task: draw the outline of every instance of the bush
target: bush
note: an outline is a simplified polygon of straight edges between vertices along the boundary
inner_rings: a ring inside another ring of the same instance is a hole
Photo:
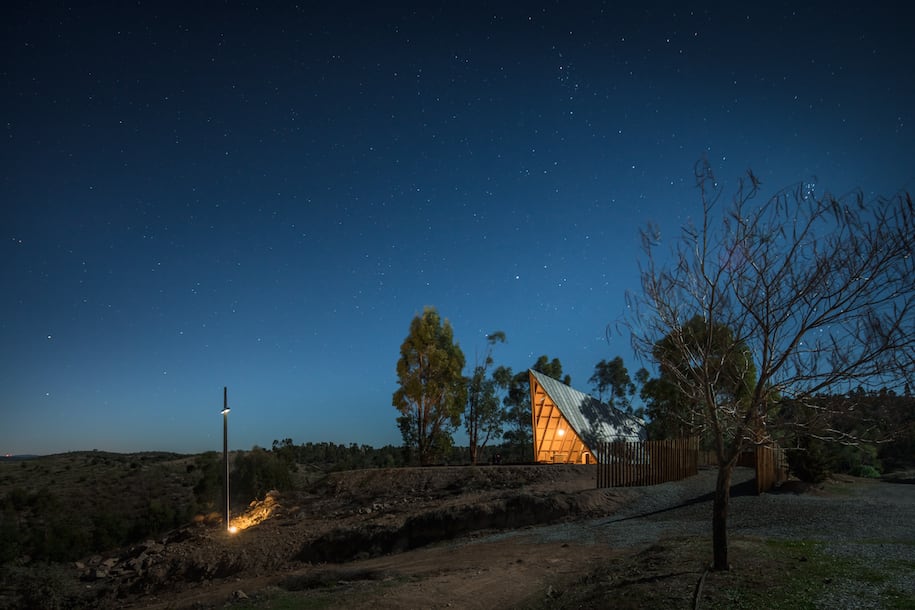
[[[866,465],[861,465],[851,469],[853,470],[849,473],[853,476],[868,478],[880,478],[881,474],[877,469],[872,466]]]
[[[171,504],[157,499],[149,499],[144,510],[131,525],[129,533],[129,540],[140,540],[147,537],[156,535],[180,525],[186,520],[185,516]]]
[[[28,524],[28,537],[27,542],[23,549],[34,559],[51,562],[62,562],[71,560],[84,555],[91,551],[91,535],[86,524],[81,521],[80,515],[67,512],[61,509],[45,510]]]
[[[239,453],[235,459],[235,469],[232,475],[230,490],[234,498],[247,503],[256,498],[263,498],[267,492],[276,489],[281,491],[290,489],[292,485],[291,471],[294,465],[283,459],[278,458],[276,454],[254,446],[250,452]]]
[[[24,533],[20,531],[18,514],[7,499],[3,502],[4,506],[0,510],[0,565],[12,560],[21,554],[25,540],[24,539]]]
[[[193,489],[196,501],[200,510],[211,510],[219,504],[224,482],[224,472],[222,466],[222,457],[215,452],[207,452],[197,457],[195,465],[196,472],[200,473],[200,478]]]
[[[863,476],[856,473],[867,467],[879,473],[883,468],[878,456],[877,448],[873,445],[865,443],[860,443],[852,445],[834,444],[829,448],[832,459],[833,472],[846,473],[856,476]]]
[[[115,512],[105,511],[100,511],[89,516],[92,523],[92,545],[94,550],[105,550],[119,546],[125,543],[128,539],[128,535],[130,526],[126,518],[122,515]]]
[[[7,568],[2,575],[2,580],[17,603],[9,607],[38,608],[53,610],[73,607],[73,599],[77,593],[68,582],[67,568],[58,564],[34,562],[26,567]]]
[[[790,471],[801,480],[810,483],[819,483],[824,481],[832,471],[831,459],[822,442],[812,438],[806,438],[799,449],[788,450],[786,453]]]

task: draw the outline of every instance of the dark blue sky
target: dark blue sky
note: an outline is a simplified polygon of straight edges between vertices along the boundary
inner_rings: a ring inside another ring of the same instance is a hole
[[[605,328],[624,313],[626,291],[638,289],[639,228],[656,221],[668,238],[700,209],[693,178],[693,163],[706,154],[725,186],[752,167],[769,193],[804,179],[838,194],[860,187],[868,196],[915,189],[915,45],[912,10],[904,3],[732,5],[577,3],[338,3],[282,8],[233,3],[167,7],[155,2],[83,6],[41,2],[2,9],[3,146],[0,191],[0,453],[42,453],[84,449],[201,451],[221,448],[221,387],[229,386],[231,447],[269,446],[273,439],[399,444],[392,399],[399,348],[413,316],[430,304],[451,321],[471,367],[490,330],[505,330],[509,341],[495,352],[497,362],[523,371],[542,354],[560,358],[577,388],[589,391],[587,380],[599,359],[622,355],[632,370],[638,367],[625,336],[605,337]]]

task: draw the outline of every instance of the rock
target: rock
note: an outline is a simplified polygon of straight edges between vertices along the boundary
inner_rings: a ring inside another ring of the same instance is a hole
[[[126,567],[141,576],[151,563],[151,557],[145,552],[131,559],[126,562]]]

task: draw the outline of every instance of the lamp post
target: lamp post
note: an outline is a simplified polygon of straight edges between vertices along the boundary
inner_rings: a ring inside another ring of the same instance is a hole
[[[221,413],[223,416],[223,456],[225,476],[224,485],[225,507],[225,520],[227,531],[231,533],[230,520],[229,495],[229,470],[227,434],[228,426],[228,414],[230,410],[227,403],[227,388],[224,386],[224,405]]]

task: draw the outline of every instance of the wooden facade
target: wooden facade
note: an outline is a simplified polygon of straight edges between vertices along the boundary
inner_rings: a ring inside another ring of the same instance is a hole
[[[646,436],[643,422],[543,374],[531,370],[529,374],[532,412],[533,458],[538,463],[557,463],[588,464],[597,462],[596,449],[600,443],[616,440],[644,440]]]
[[[555,403],[544,391],[539,384],[534,392],[535,398],[532,403],[533,421],[534,455],[535,462],[560,463],[593,463],[590,450],[578,435]]]

